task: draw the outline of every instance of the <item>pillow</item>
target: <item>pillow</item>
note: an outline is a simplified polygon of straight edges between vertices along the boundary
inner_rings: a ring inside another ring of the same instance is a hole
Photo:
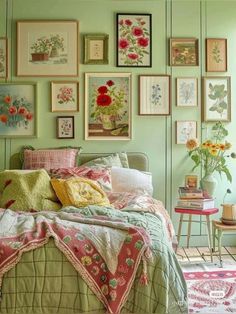
[[[65,179],[51,179],[52,186],[63,206],[67,206],[71,205],[77,207],[82,207],[90,205],[100,205],[109,206],[110,204],[108,199],[105,193],[96,182],[85,178],[78,177],[75,177],[64,180]]]
[[[151,196],[153,195],[152,174],[149,172],[144,172],[134,169],[126,168],[112,167],[111,171],[112,185],[112,192],[123,192],[138,193],[142,193],[147,194]]]
[[[92,160],[83,164],[85,166],[98,166],[96,165],[110,166],[123,167],[127,168],[129,167],[127,155],[126,153],[116,153],[104,157],[100,157]]]
[[[86,166],[82,166],[80,167],[66,168],[50,169],[49,174],[51,178],[54,178],[67,179],[71,177],[76,177],[78,176],[90,179],[96,181],[101,186],[103,190],[108,192],[112,190],[111,179],[111,168],[109,167],[98,166],[90,167]]]
[[[77,164],[77,156],[80,152],[80,148],[77,149],[73,148],[66,148],[64,149],[41,149],[35,150],[25,149],[23,153],[24,158],[23,169],[39,169],[43,168],[49,170],[50,168],[69,167],[75,167]]]
[[[27,173],[22,173],[18,171],[9,171],[7,170],[0,173],[0,191],[1,195],[0,200],[0,208],[9,208],[13,210],[28,211],[53,210],[57,210],[61,208],[61,204],[59,204],[55,193],[51,186],[50,182],[50,178],[47,172],[43,170],[39,170]]]

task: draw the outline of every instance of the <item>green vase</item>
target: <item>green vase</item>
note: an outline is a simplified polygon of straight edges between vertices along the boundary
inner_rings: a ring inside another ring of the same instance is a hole
[[[213,197],[214,195],[215,189],[216,191],[217,183],[218,183],[216,179],[213,175],[214,174],[207,174],[202,178],[200,182],[201,188],[207,192],[209,196]]]

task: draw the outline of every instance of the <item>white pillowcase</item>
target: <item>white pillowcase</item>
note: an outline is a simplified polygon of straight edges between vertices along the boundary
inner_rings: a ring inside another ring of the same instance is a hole
[[[142,193],[147,194],[151,196],[153,195],[152,174],[149,172],[144,172],[134,169],[128,168],[113,167],[111,168],[112,188],[112,192],[123,192],[138,193]]]

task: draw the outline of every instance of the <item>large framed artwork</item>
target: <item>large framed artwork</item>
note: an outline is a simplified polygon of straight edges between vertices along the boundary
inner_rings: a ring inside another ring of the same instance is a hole
[[[7,78],[8,74],[8,53],[7,38],[3,37],[0,37],[0,79],[3,78]]]
[[[116,21],[117,33],[117,67],[152,67],[152,14],[142,14],[122,13],[118,13]]]
[[[170,66],[197,66],[198,64],[198,39],[194,38],[170,38]]]
[[[109,35],[107,34],[102,34],[96,33],[98,34],[88,34],[84,35],[84,63],[87,64],[108,64],[108,45]]]
[[[178,77],[180,78],[176,78],[176,105],[180,107],[193,107],[198,105],[198,83],[197,78],[193,77]]]
[[[187,141],[192,138],[197,138],[197,121],[191,121],[186,120],[184,121],[176,121],[176,144],[186,144]]]
[[[14,83],[0,83],[0,137],[3,138],[30,137],[37,137],[37,83],[32,83],[16,82]]]
[[[127,140],[131,139],[131,73],[85,73],[85,140]]]
[[[79,111],[79,83],[75,81],[52,81],[51,84],[51,111],[54,112],[72,112]]]
[[[139,78],[139,115],[170,115],[170,75],[140,75]]]
[[[214,121],[231,122],[231,96],[230,77],[218,76],[220,77],[203,77],[203,111],[202,109],[203,114],[202,121],[211,121],[216,122]]]
[[[209,72],[226,72],[227,70],[227,39],[223,38],[207,38],[206,41],[206,71]]]
[[[17,76],[78,76],[78,21],[70,20],[19,20],[17,23],[17,70],[16,72]]]

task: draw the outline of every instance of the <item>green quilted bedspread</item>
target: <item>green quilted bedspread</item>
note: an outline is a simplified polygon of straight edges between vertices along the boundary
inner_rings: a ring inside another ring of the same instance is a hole
[[[99,301],[61,251],[59,251],[56,247],[52,238],[48,243],[44,246],[23,254],[19,263],[4,275],[1,292],[0,313],[17,314],[31,313],[36,314],[38,313],[43,314],[60,313],[64,314],[75,313],[92,313],[97,314],[106,312],[103,304]],[[181,270],[173,250],[169,242],[164,224],[161,218],[150,213],[145,212],[125,211],[120,211],[109,208],[100,208],[93,206],[81,209],[77,209],[72,207],[68,207],[63,210],[70,212],[79,211],[85,214],[90,215],[94,214],[125,219],[130,223],[143,227],[149,232],[152,242],[153,260],[148,263],[148,269],[149,284],[146,286],[140,284],[139,280],[142,269],[142,263],[138,269],[137,274],[128,298],[120,313],[135,313],[139,314],[144,313],[170,314],[187,313],[187,287]]]

